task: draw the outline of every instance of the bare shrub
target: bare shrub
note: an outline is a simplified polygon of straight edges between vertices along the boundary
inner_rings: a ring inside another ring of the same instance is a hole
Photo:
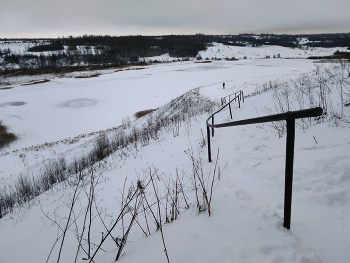
[[[130,118],[131,117],[127,116],[123,118],[122,119],[122,126],[125,130],[126,129],[130,127],[131,120],[130,122]]]
[[[72,162],[68,167],[67,170],[69,175],[72,175],[80,173],[89,165],[89,160],[88,156],[82,156],[79,158],[74,158]]]
[[[45,164],[42,173],[41,172],[42,177],[41,177],[44,182],[45,180],[45,185],[46,185],[45,189],[48,190],[53,185],[60,182],[64,181],[66,178],[66,170],[67,168],[65,159],[62,157],[56,160],[51,160]]]
[[[17,140],[19,138],[13,133],[8,132],[7,127],[3,125],[1,119],[0,122],[0,149],[5,147],[9,145],[11,143]]]
[[[114,139],[112,141],[113,148],[116,150],[120,148],[123,148],[127,146],[127,140],[126,135],[124,131],[125,130],[119,129],[115,132]]]
[[[192,165],[192,177],[191,175],[193,190],[194,188],[196,199],[196,205],[199,213],[207,210],[210,218],[212,209],[211,207],[212,195],[214,190],[218,183],[221,177],[221,172],[217,170],[217,163],[219,156],[219,149],[218,151],[214,169],[212,172],[204,173],[204,161],[199,151],[198,155],[196,156],[193,151],[192,146],[190,146],[188,150],[184,152],[190,157]]]
[[[163,250],[168,262],[170,262],[163,230],[163,224],[170,223],[178,218],[181,209],[188,209],[190,205],[187,194],[184,189],[187,188],[196,193],[198,212],[207,211],[211,216],[211,202],[213,193],[221,174],[217,169],[217,160],[213,171],[206,174],[203,168],[204,162],[201,158],[194,155],[191,148],[188,152],[193,165],[192,180],[185,181],[186,172],[179,173],[177,168],[174,179],[171,175],[167,176],[163,173],[159,173],[158,168],[154,166],[143,169],[143,178],[139,178],[127,188],[126,186],[127,178],[125,180],[120,199],[120,210],[110,226],[104,222],[97,198],[97,186],[101,181],[102,173],[96,173],[97,166],[89,166],[85,173],[80,172],[74,180],[69,179],[72,195],[69,203],[65,202],[70,212],[65,216],[59,216],[51,219],[46,213],[43,214],[59,227],[59,233],[48,257],[48,261],[55,246],[59,244],[57,262],[60,261],[66,236],[72,227],[77,239],[77,250],[74,263],[78,261],[78,256],[82,253],[87,256],[82,259],[93,263],[98,252],[103,250],[102,245],[109,239],[117,246],[116,262],[120,259],[127,244],[131,230],[138,227],[147,238],[152,232],[149,222],[154,222],[155,231],[160,231],[163,244]],[[91,237],[93,221],[99,218],[103,226],[102,239],[98,242]],[[79,196],[83,193],[87,196],[83,205]],[[197,187],[186,185],[192,181]],[[78,225],[78,220],[81,215],[82,224]],[[75,208],[78,203],[84,207]],[[75,210],[81,211],[76,215]]]
[[[3,187],[0,192],[0,218],[1,218],[8,212],[12,211],[12,210],[16,203],[17,202],[16,197],[16,192],[12,188],[11,186],[9,187]]]
[[[189,207],[188,198],[186,194],[184,189],[186,185],[184,182],[184,174],[180,175],[177,167],[176,170],[176,176],[175,181],[170,175],[164,182],[167,191],[166,195],[165,214],[165,222],[168,223],[172,222],[177,219],[180,214],[180,210],[181,208],[188,209]],[[169,210],[169,214],[168,216],[168,212]]]
[[[21,174],[18,179],[16,183],[15,182],[15,186],[17,197],[17,202],[21,204],[22,203],[24,203],[30,200],[34,197],[33,192],[34,194],[33,187],[33,182],[27,177],[23,176],[23,174]]]
[[[91,157],[90,163],[94,163],[98,161],[100,161],[111,154],[112,152],[112,147],[108,138],[106,134],[103,134],[97,138],[97,140],[93,149],[90,153],[90,159]]]
[[[350,62],[342,60],[327,68],[317,65],[312,73],[302,74],[296,79],[286,81],[263,84],[263,88],[269,86],[268,88],[258,89],[253,94],[258,94],[266,90],[273,90],[272,96],[274,108],[264,108],[268,114],[277,114],[295,110],[301,110],[309,108],[320,107],[323,109],[323,115],[316,118],[305,118],[296,120],[296,124],[300,126],[305,130],[313,123],[317,123],[325,121],[334,121],[334,125],[338,125],[339,121],[343,120],[344,115],[343,108],[350,96],[350,83],[349,79],[350,73]],[[279,122],[273,122],[267,125],[272,126],[277,132],[280,138],[284,135],[286,129],[284,120]],[[334,92],[339,92],[340,97],[339,108],[334,102]]]

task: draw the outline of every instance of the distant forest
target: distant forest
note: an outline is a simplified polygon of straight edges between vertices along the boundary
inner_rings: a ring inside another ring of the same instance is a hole
[[[18,71],[31,74],[49,72],[53,72],[58,73],[75,70],[83,67],[95,65],[101,67],[107,67],[131,64],[143,64],[146,62],[142,58],[149,57],[153,57],[168,53],[171,57],[186,60],[197,56],[198,52],[204,50],[214,42],[222,43],[226,45],[239,46],[248,46],[276,45],[293,48],[300,48],[299,41],[302,37],[309,40],[302,46],[317,47],[348,47],[350,50],[350,33],[340,33],[338,34],[287,35],[264,34],[216,35],[206,35],[202,34],[188,35],[146,36],[122,36],[118,37],[110,36],[106,36],[86,35],[78,37],[65,37],[54,39],[21,39],[36,45],[28,49],[29,53],[19,54],[13,53],[9,50],[0,50],[0,55],[3,59],[3,73]],[[14,41],[14,39],[1,39],[1,41]],[[155,60],[151,62],[159,62]]]

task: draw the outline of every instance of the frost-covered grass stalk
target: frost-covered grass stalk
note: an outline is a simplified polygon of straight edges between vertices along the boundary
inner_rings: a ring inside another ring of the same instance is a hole
[[[126,186],[127,178],[125,178],[124,186],[117,199],[120,204],[120,211],[113,217],[112,224],[107,224],[105,211],[100,207],[99,192],[99,184],[105,180],[103,173],[98,165],[91,166],[75,176],[67,179],[67,187],[71,193],[64,203],[67,212],[63,215],[58,211],[63,204],[59,204],[53,213],[46,213],[42,211],[44,216],[59,227],[57,237],[48,256],[47,261],[54,259],[59,263],[64,251],[64,246],[68,233],[73,233],[77,237],[74,245],[70,240],[70,246],[75,245],[77,250],[74,262],[78,261],[78,256],[93,263],[97,254],[103,251],[102,246],[107,242],[113,242],[117,248],[116,261],[122,256],[131,231],[141,231],[146,238],[159,230],[161,234],[163,248],[167,261],[170,262],[166,244],[166,237],[163,231],[163,225],[177,220],[182,210],[190,208],[191,202],[198,212],[208,211],[209,217],[211,213],[211,203],[213,192],[220,178],[220,171],[217,166],[217,161],[213,171],[205,172],[203,160],[194,154],[192,150],[188,150],[193,174],[183,171],[179,172],[176,167],[176,176],[162,174],[156,166],[146,167],[143,172],[135,182],[131,182],[128,188]],[[90,235],[93,231],[102,233],[102,240],[95,235]],[[112,216],[107,214],[107,218]]]
[[[298,78],[285,81],[283,80],[270,81],[259,86],[256,89],[250,96],[257,95],[271,90],[274,107],[265,108],[266,114],[276,114],[291,111],[301,110],[316,107],[322,107],[324,112],[322,116],[315,118],[310,118],[297,120],[297,124],[304,129],[308,128],[313,122],[322,122],[326,121],[333,122],[337,125],[338,121],[344,117],[343,108],[350,102],[350,62],[346,60],[340,60],[329,67],[324,67],[317,65],[314,71],[310,73],[301,74]],[[281,138],[285,132],[285,124],[283,120],[279,122],[274,122],[270,124],[278,133]],[[340,96],[340,102],[334,99]]]

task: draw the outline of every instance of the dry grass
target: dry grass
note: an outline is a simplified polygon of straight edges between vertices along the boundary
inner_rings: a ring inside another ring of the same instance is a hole
[[[134,116],[136,119],[140,118],[156,110],[157,109],[151,109],[147,110],[141,111],[135,113]]]
[[[87,75],[77,76],[74,77],[77,78],[91,78],[98,77],[102,74],[98,73],[94,73],[96,74]]]
[[[133,65],[128,66],[130,65],[127,65],[119,67],[122,68],[126,68],[124,69],[119,69],[114,72],[117,72],[130,70],[141,70],[146,68],[142,67],[134,68],[129,68]]]
[[[7,127],[1,124],[3,123],[0,120],[0,149],[5,147],[11,143],[12,142],[16,140],[17,140],[17,136],[15,134],[7,132]]]
[[[45,80],[41,80],[35,81],[36,80],[31,81],[28,83],[23,84],[20,86],[25,86],[38,84],[45,83],[51,81],[48,79],[43,79]]]
[[[350,53],[349,55],[343,54],[342,55],[338,55],[322,56],[311,56],[307,58],[310,59],[330,59],[330,60],[345,59],[350,60]]]
[[[133,68],[129,68],[135,65],[122,65],[115,68],[118,68],[114,71],[117,72],[131,70],[141,70],[146,68],[143,67]],[[96,74],[87,75],[75,76],[75,78],[91,78],[98,77],[102,74],[100,73],[94,73]],[[86,70],[88,70],[91,68],[86,68]]]
[[[205,61],[197,61],[193,63],[210,63],[213,61],[207,60]]]

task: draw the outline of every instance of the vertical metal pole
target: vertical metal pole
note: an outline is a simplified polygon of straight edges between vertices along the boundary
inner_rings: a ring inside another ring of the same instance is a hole
[[[294,154],[295,132],[295,119],[290,119],[288,120],[287,121],[287,127],[286,150],[286,155],[285,178],[285,189],[284,212],[284,227],[290,230],[291,216],[292,191],[293,177],[293,170]]]
[[[238,97],[239,109],[240,107],[240,94]]]
[[[231,106],[229,102],[229,104],[230,116],[232,120],[232,115]]]
[[[243,103],[244,101],[244,96],[243,91],[240,91],[240,94],[241,92]]]
[[[210,163],[211,161],[211,152],[210,137],[210,129],[208,125],[207,127],[207,133],[208,147],[208,159]]]
[[[214,137],[214,127],[212,127],[212,137]],[[214,125],[214,114],[212,117],[212,125]]]

